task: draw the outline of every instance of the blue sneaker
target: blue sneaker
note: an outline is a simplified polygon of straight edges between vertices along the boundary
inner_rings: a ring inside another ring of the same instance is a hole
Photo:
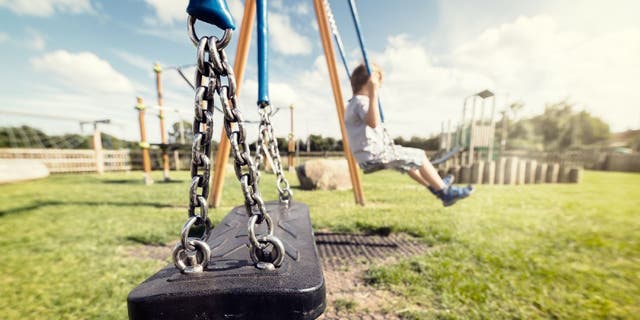
[[[442,178],[444,184],[444,188],[442,189],[446,189],[454,183],[455,178],[453,175],[449,174]],[[436,196],[438,196],[436,191],[430,185],[428,188],[431,193]]]
[[[446,207],[450,206],[454,204],[459,200],[468,197],[474,190],[472,185],[465,186],[467,187],[450,186],[446,188],[435,192],[437,197],[442,200],[444,206]]]

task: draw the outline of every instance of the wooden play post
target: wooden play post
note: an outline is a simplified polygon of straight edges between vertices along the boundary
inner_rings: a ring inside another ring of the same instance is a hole
[[[351,181],[353,189],[356,204],[364,205],[365,201],[362,187],[360,179],[360,173],[352,153],[351,153],[345,125],[344,124],[344,117],[345,107],[338,76],[335,57],[335,53],[329,30],[328,21],[323,1],[321,0],[314,0],[314,6],[326,61],[332,86],[333,94],[338,115],[345,156],[349,167]]]
[[[239,32],[239,40],[237,46],[234,64],[234,71],[236,78],[236,96],[239,96],[247,60],[253,23],[255,16],[256,5],[255,0],[246,0],[244,8],[243,17]],[[227,137],[223,128],[214,165],[213,177],[208,206],[218,207],[220,203],[226,170],[226,166],[230,150],[230,143]]]
[[[151,175],[151,168],[149,150],[150,145],[146,140],[145,114],[146,107],[144,106],[143,101],[141,97],[137,97],[137,103],[135,107],[138,111],[139,124],[141,140],[140,145],[142,152],[143,165],[144,175],[144,180],[146,185],[152,184],[153,182]]]
[[[165,128],[164,114],[163,107],[163,100],[161,79],[162,67],[156,62],[153,69],[156,75],[157,100],[158,104],[158,117],[160,122],[161,140],[162,146],[161,150],[162,150],[163,173],[164,181],[170,180],[169,173],[169,156],[167,150],[167,138]]]
[[[288,143],[288,169],[291,173],[292,172],[295,164],[294,163],[295,144],[294,125],[294,105],[292,104],[289,106],[290,110],[290,131]]]

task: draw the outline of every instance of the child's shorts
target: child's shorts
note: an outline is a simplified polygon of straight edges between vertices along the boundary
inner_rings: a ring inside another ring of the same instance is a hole
[[[415,148],[398,146],[394,144],[393,148],[386,148],[384,154],[379,155],[376,159],[367,161],[359,164],[365,173],[372,172],[383,169],[394,169],[403,173],[420,168],[423,164],[425,159],[426,159],[424,150]]]

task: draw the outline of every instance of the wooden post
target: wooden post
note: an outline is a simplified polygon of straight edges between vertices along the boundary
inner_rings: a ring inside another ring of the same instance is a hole
[[[141,97],[137,97],[137,104],[135,108],[138,110],[138,114],[141,140],[140,145],[142,152],[143,165],[144,175],[144,180],[146,185],[152,184],[153,182],[151,175],[151,168],[149,150],[149,144],[146,140],[145,115],[145,111],[146,107],[144,106],[143,101]]]
[[[525,179],[524,183],[527,184],[531,184],[535,183],[535,178],[537,166],[537,161],[535,160],[530,160],[526,162]]]
[[[490,162],[494,161],[494,157],[493,153],[495,136],[495,115],[496,99],[496,95],[492,96],[492,103],[490,119],[490,125],[491,129],[490,130],[491,136],[489,140],[489,144],[487,157],[487,161]]]
[[[476,107],[477,95],[476,95],[474,96],[473,96],[471,113],[471,117],[469,129],[469,148],[468,161],[467,165],[471,166],[473,164],[474,158],[474,151],[475,147],[474,140],[475,115]]]
[[[161,79],[162,67],[156,62],[153,69],[156,75],[157,100],[158,102],[158,117],[160,121],[161,140],[162,146],[162,151],[163,171],[164,181],[170,180],[169,173],[169,157],[167,147],[167,137],[165,129],[164,113],[163,108],[163,100]]]
[[[97,126],[97,123],[94,122],[93,148],[95,153],[96,167],[96,171],[99,175],[104,173],[104,161],[102,145],[101,137],[101,133]]]
[[[294,106],[292,103],[290,106],[290,131],[288,143],[288,169],[291,173],[292,172],[295,165],[294,162],[295,145],[294,124]]]
[[[504,178],[504,184],[507,185],[515,185],[517,180],[518,166],[519,161],[517,157],[508,157],[506,160]]]
[[[557,163],[552,163],[548,165],[545,180],[548,183],[557,183],[558,181],[558,177],[560,165]]]
[[[546,182],[546,178],[547,170],[548,166],[547,163],[540,163],[536,168],[534,183],[538,184],[540,183],[544,183]]]
[[[506,158],[502,156],[501,157],[497,159],[495,166],[495,184],[499,185],[504,184],[505,178],[504,180],[505,175],[506,163]]]
[[[471,165],[471,177],[469,183],[476,184],[482,184],[483,182],[484,168],[485,164],[483,160],[478,160]]]
[[[580,183],[582,176],[582,169],[577,167],[573,167],[569,169],[568,177],[568,181],[566,182],[573,183]]]
[[[364,205],[365,201],[359,174],[360,173],[352,153],[351,153],[346,130],[344,123],[344,114],[345,108],[337,71],[334,48],[331,38],[325,9],[322,0],[314,0],[314,4],[320,35],[322,41],[324,53],[331,81],[336,108],[338,114],[344,150],[348,165],[356,204]]]
[[[486,184],[492,185],[495,181],[496,163],[495,161],[489,161],[485,163],[483,175],[483,183]]]
[[[244,8],[243,17],[239,32],[239,40],[237,46],[234,64],[234,72],[236,76],[236,96],[240,96],[240,90],[243,82],[243,78],[250,44],[252,28],[255,16],[256,5],[255,0],[246,0]],[[226,165],[228,160],[230,149],[230,143],[227,137],[224,128],[220,138],[214,166],[213,178],[208,205],[212,207],[218,207],[220,203],[226,170]]]
[[[508,121],[509,121],[507,112],[509,111],[505,108],[503,112],[501,131],[500,151],[500,155],[501,157],[504,155],[506,148],[508,129]]]
[[[174,158],[175,168],[173,168],[177,171],[181,170],[180,169],[180,159],[179,152],[178,150],[174,150],[173,154]]]

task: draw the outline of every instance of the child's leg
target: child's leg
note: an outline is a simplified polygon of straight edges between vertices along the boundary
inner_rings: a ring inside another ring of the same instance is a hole
[[[429,187],[429,183],[423,178],[419,170],[417,169],[413,169],[415,170],[411,170],[407,171],[407,173],[412,179],[426,187]]]
[[[437,191],[442,189],[446,186],[438,173],[429,160],[425,157],[423,164],[420,168],[419,171],[423,179]]]

